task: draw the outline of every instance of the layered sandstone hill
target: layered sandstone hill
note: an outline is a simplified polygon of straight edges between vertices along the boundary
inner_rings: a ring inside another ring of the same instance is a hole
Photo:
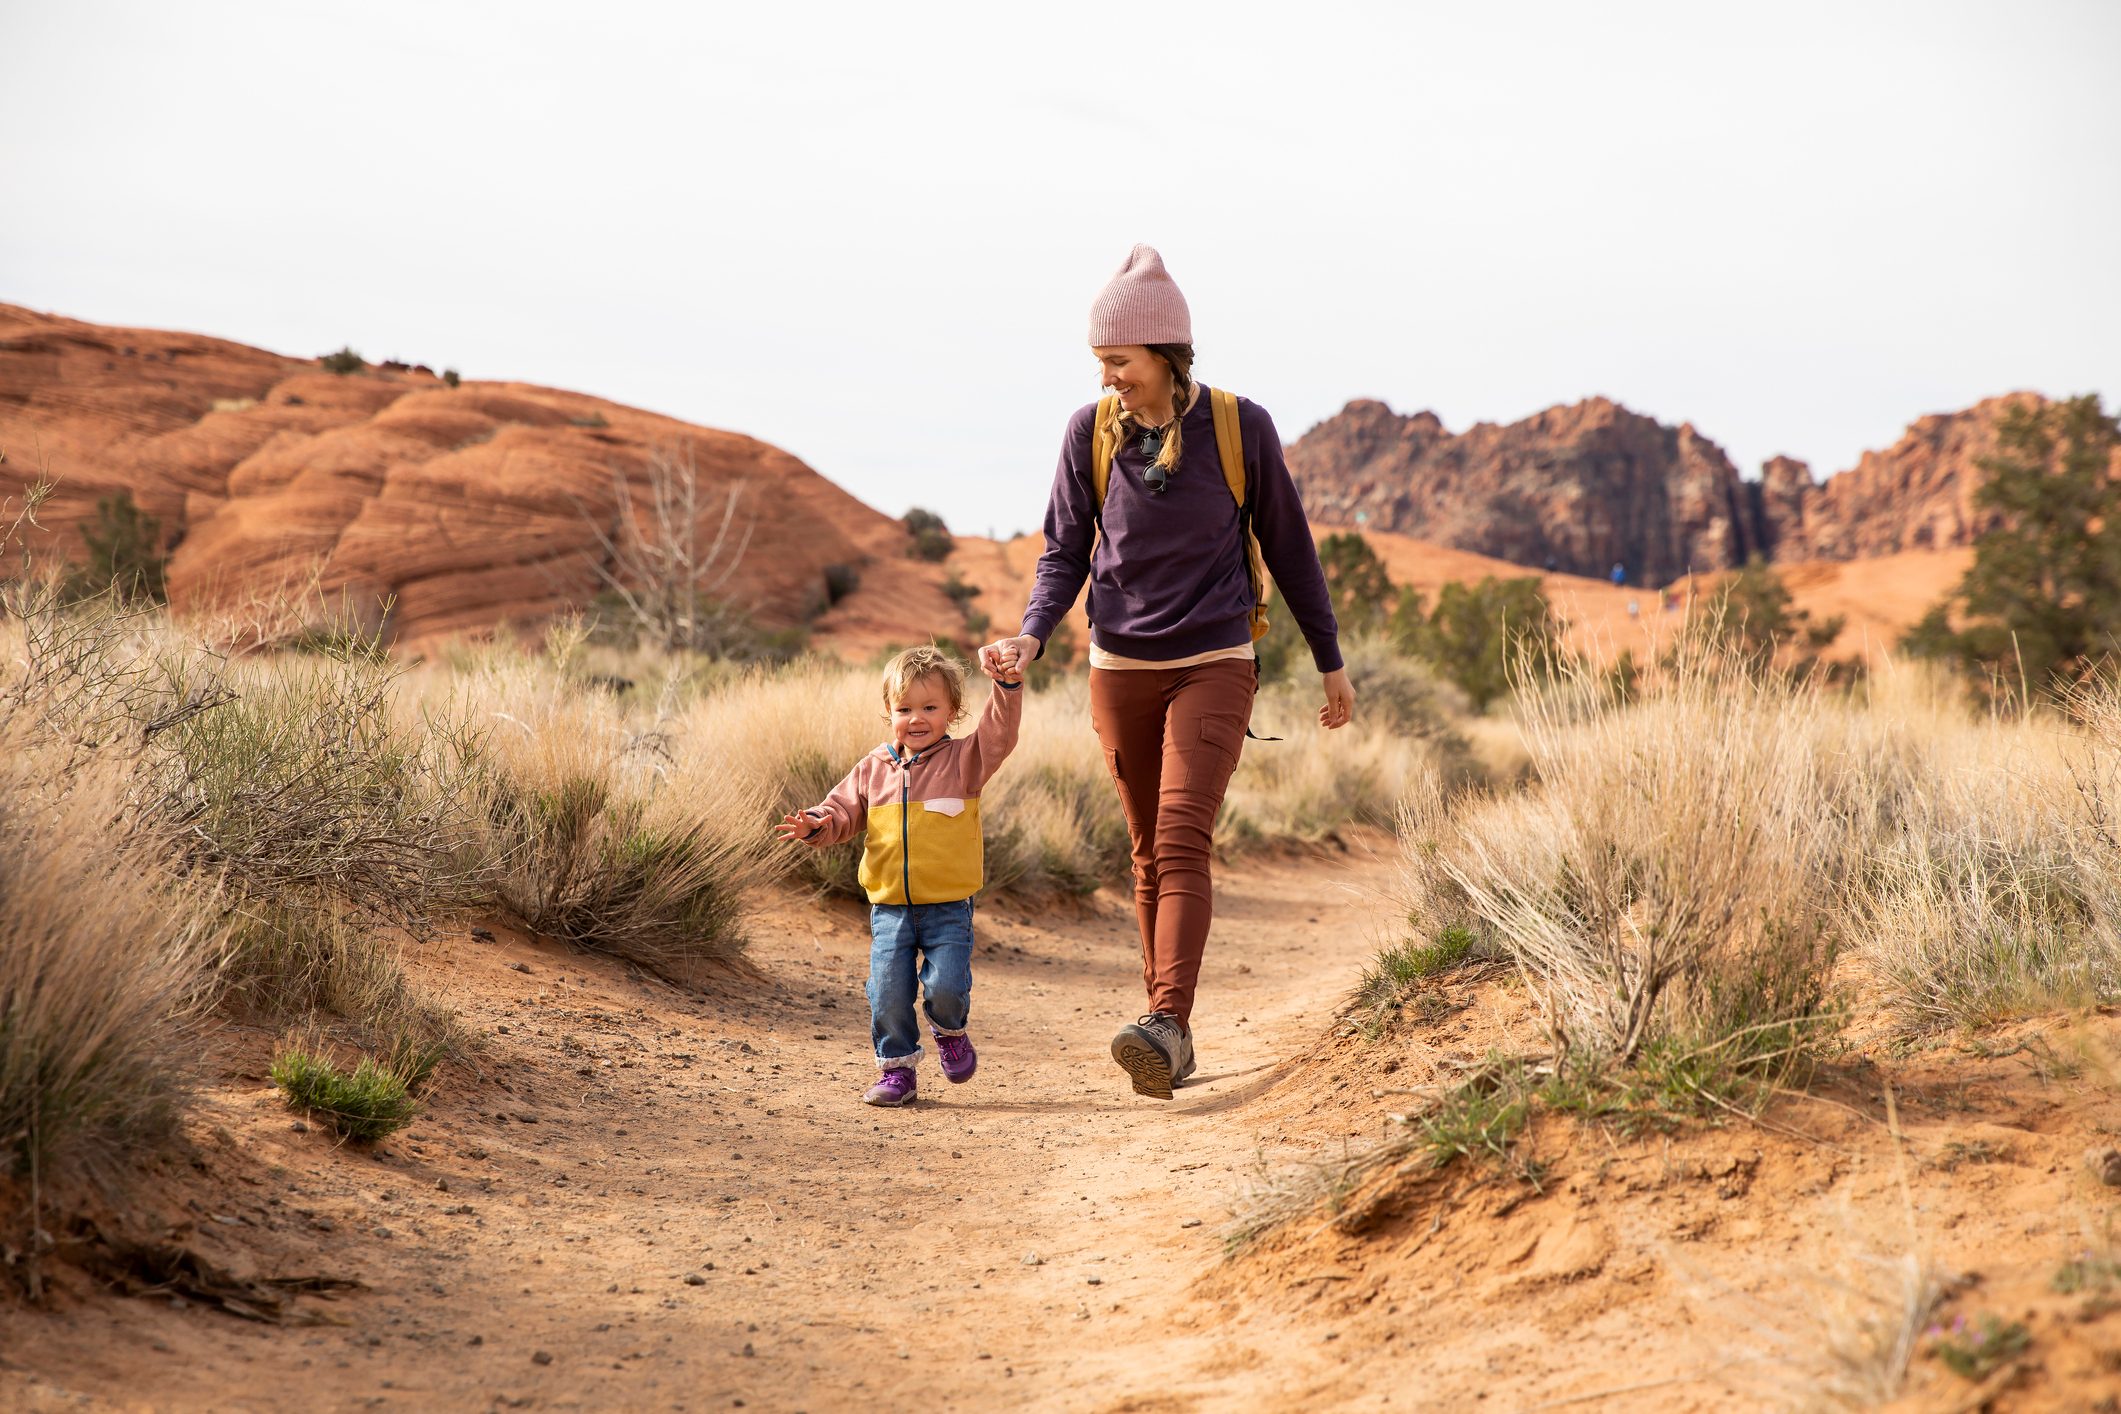
[[[905,530],[776,447],[588,396],[518,383],[467,381],[453,388],[426,369],[393,365],[334,375],[319,364],[199,335],[99,326],[0,304],[0,497],[42,469],[58,486],[40,518],[48,533],[31,546],[79,555],[78,532],[100,497],[126,490],[174,544],[167,575],[172,602],[181,609],[299,589],[392,604],[390,634],[401,642],[538,620],[593,596],[619,524],[618,472],[645,521],[652,458],[689,460],[711,533],[732,489],[739,489],[735,525],[749,543],[722,592],[772,627],[799,621],[822,607],[828,566],[859,566],[862,588],[825,619],[864,640],[888,625],[955,623],[959,612],[941,590],[944,570],[904,559]]]
[[[1741,564],[1755,553],[1777,561],[1832,560],[1964,546],[1984,527],[1970,504],[1982,458],[1994,453],[1996,419],[2011,406],[2038,396],[2021,393],[1984,401],[1961,412],[1921,418],[1891,449],[1864,454],[1857,467],[1818,485],[1805,464],[1782,456],[1768,462],[1759,481],[1744,479],[1720,447],[1689,425],[1668,426],[1602,398],[1550,409],[1508,426],[1481,424],[1453,435],[1431,411],[1401,416],[1377,400],[1355,401],[1290,445],[1288,459],[1315,517],[1403,534],[1521,564],[1601,577],[1619,562],[1632,583],[1656,585]]]

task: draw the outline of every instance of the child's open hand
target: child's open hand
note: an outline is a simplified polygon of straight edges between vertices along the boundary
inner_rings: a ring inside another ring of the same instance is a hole
[[[801,813],[792,813],[787,815],[775,829],[776,836],[783,841],[802,843],[809,842],[807,837],[823,823],[814,818]]]

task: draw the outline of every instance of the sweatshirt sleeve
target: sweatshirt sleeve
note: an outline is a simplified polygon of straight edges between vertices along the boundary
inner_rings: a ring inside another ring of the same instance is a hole
[[[1096,542],[1098,509],[1089,460],[1089,434],[1097,405],[1091,404],[1079,410],[1068,422],[1043,525],[1044,549],[1036,567],[1034,584],[1019,632],[1039,638],[1041,658],[1055,628],[1074,605],[1089,574],[1092,551]]]
[[[962,766],[965,788],[968,793],[979,790],[995,773],[1018,742],[1024,692],[1021,684],[1011,685],[996,681],[971,734],[964,740]]]
[[[1319,672],[1328,673],[1344,666],[1337,640],[1337,620],[1300,496],[1287,467],[1277,432],[1267,411],[1246,400],[1241,407],[1251,415],[1257,440],[1256,476],[1251,521],[1266,566],[1282,602],[1300,628]]]
[[[866,828],[867,803],[862,797],[857,779],[862,766],[859,761],[821,803],[802,812],[818,822],[818,827],[803,838],[805,842],[821,847],[837,844],[859,837]]]

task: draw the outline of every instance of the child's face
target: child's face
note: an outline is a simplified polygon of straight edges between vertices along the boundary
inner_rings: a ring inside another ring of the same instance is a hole
[[[946,684],[939,676],[929,675],[910,683],[904,695],[893,703],[891,715],[894,742],[902,751],[916,753],[942,739],[955,714]]]

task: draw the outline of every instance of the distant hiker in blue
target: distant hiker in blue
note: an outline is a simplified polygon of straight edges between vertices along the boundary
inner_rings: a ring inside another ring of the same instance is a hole
[[[1613,586],[1618,587],[1625,585],[1626,576],[1624,564],[1616,561],[1612,567],[1610,576]]]

